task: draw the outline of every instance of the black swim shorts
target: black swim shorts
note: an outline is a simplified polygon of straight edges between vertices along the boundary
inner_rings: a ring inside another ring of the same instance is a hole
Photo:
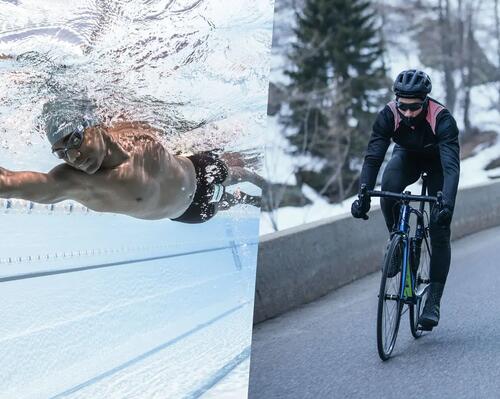
[[[215,153],[208,151],[188,156],[195,168],[197,185],[193,200],[189,208],[180,217],[170,220],[186,223],[202,223],[207,221],[213,217],[217,212],[219,203],[225,191],[225,189],[222,183],[228,176],[229,171],[225,163]]]

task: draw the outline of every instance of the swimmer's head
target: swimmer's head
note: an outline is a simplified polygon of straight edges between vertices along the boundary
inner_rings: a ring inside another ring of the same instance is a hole
[[[96,113],[96,107],[89,99],[83,98],[78,99],[66,98],[58,98],[43,105],[42,118],[45,128],[45,132],[49,141],[52,146],[77,130],[81,130],[99,124],[99,119]]]
[[[93,174],[100,168],[106,153],[102,129],[99,125],[99,119],[96,113],[96,107],[89,99],[80,99],[60,98],[44,104],[42,117],[45,127],[45,132],[55,155],[70,165],[89,174]]]

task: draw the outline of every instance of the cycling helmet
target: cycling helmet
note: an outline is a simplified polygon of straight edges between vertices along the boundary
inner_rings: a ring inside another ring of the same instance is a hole
[[[425,99],[432,89],[432,84],[428,75],[420,70],[412,69],[410,70],[405,70],[398,75],[393,85],[393,91],[398,97],[413,98],[418,98]]]

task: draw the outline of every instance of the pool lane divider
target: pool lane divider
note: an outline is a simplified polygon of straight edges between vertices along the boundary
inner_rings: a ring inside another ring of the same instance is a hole
[[[49,270],[34,272],[13,275],[11,276],[0,277],[0,283],[5,282],[42,277],[61,274],[79,272],[126,265],[137,263],[147,262],[190,255],[204,253],[226,250],[230,249],[234,256],[235,247],[239,246],[258,245],[258,241],[251,241],[253,242],[248,242],[237,244],[233,242],[229,245],[183,252],[165,255],[120,261],[99,264],[72,268]],[[241,265],[238,262],[236,266]]]

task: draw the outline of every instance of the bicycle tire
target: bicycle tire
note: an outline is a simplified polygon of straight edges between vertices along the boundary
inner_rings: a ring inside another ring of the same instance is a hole
[[[402,278],[403,250],[403,241],[399,235],[394,235],[385,256],[378,298],[377,321],[377,342],[378,354],[383,361],[387,360],[390,356],[394,348],[396,341],[401,317],[401,313],[403,306],[403,302],[400,297],[401,284],[403,284]],[[393,262],[399,262],[399,269],[393,278],[389,277],[389,272],[392,268]],[[391,306],[392,312],[385,306]]]
[[[430,279],[430,269],[431,249],[427,237],[424,237],[420,251],[420,259],[416,275],[415,290],[415,294],[417,298],[416,304],[410,306],[409,312],[410,324],[411,335],[417,340],[422,335],[423,330],[418,328],[418,321],[422,313],[428,295]]]

